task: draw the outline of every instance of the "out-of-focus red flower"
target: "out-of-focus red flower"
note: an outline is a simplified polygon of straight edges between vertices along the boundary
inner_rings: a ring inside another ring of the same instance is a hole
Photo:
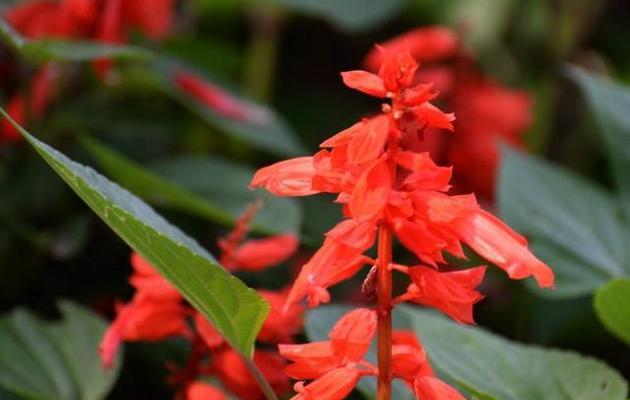
[[[23,126],[26,121],[26,106],[24,101],[24,97],[20,94],[15,94],[9,101],[6,107],[6,111],[13,120],[18,124]],[[21,137],[17,129],[5,117],[0,122],[0,144],[4,142],[17,142]]]
[[[122,9],[123,13],[122,18],[123,26],[129,27],[129,29],[136,29],[152,39],[159,40],[164,39],[171,32],[173,23],[174,11],[176,0],[123,0]]]
[[[179,300],[182,298],[180,293],[172,285],[156,272],[155,268],[152,266],[137,253],[133,252],[130,258],[130,263],[135,271],[129,279],[130,284],[135,287],[137,291],[145,296],[163,299],[168,299]]]
[[[211,349],[215,349],[219,348],[225,344],[225,341],[221,335],[201,313],[195,313],[195,317],[194,320],[196,329],[206,345]]]
[[[303,307],[298,304],[291,304],[288,308],[284,309],[287,296],[287,291],[276,292],[265,290],[258,290],[258,294],[270,303],[271,309],[258,335],[257,340],[261,342],[273,344],[282,343],[289,343],[293,341],[293,336],[299,333],[302,327],[303,321]]]
[[[256,122],[261,118],[260,111],[234,97],[229,93],[199,76],[190,72],[184,71],[175,71],[172,75],[173,83],[180,89],[210,109],[223,117],[246,122]]]
[[[41,118],[53,100],[54,92],[54,88],[57,76],[57,66],[53,63],[48,63],[40,68],[33,79],[31,86],[30,111],[33,118],[37,119]]]
[[[251,373],[243,361],[241,356],[231,349],[227,348],[218,353],[213,354],[212,363],[212,368],[223,385],[240,398],[244,400],[262,400],[264,397]],[[276,352],[260,350],[254,354],[254,362],[277,394],[280,395],[287,392],[290,386],[288,378],[282,371],[286,363]]]
[[[131,303],[117,306],[117,317],[109,327],[104,336],[99,347],[99,351],[104,366],[111,367],[121,342],[126,341],[158,341],[175,336],[186,336],[190,332],[185,320],[188,311],[180,302],[169,299],[158,299],[140,295],[135,297]]]
[[[232,256],[234,264],[240,269],[251,271],[258,271],[271,266],[277,265],[289,258],[295,253],[299,245],[296,235],[292,234],[284,234],[256,240],[248,240],[238,247]]]
[[[386,52],[397,53],[403,53],[407,52],[418,61],[423,62],[440,61],[454,56],[460,49],[460,43],[458,35],[448,28],[440,26],[429,26],[411,30],[385,42],[375,48],[367,55],[364,63],[367,69],[372,70],[378,70],[386,57]]]
[[[189,385],[186,390],[186,395],[185,400],[227,400],[228,398],[223,392],[214,386],[210,384],[203,382],[198,381]]]

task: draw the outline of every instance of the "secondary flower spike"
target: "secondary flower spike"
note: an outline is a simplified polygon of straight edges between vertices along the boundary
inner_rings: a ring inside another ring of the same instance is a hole
[[[391,379],[395,377],[406,380],[410,390],[421,400],[464,399],[457,391],[435,377],[419,344],[404,335],[392,336],[391,309],[398,302],[409,301],[436,308],[461,323],[473,323],[473,305],[484,297],[476,289],[483,279],[485,266],[462,271],[442,271],[446,253],[465,259],[464,244],[495,265],[506,271],[511,279],[535,278],[540,287],[553,287],[554,272],[528,250],[526,240],[480,207],[474,195],[450,195],[452,168],[436,166],[428,153],[418,152],[416,144],[423,141],[428,130],[454,130],[455,116],[432,105],[438,94],[431,83],[413,84],[419,65],[408,52],[395,52],[379,47],[382,57],[378,74],[365,71],[342,72],[343,82],[349,87],[371,96],[384,99],[380,113],[362,120],[321,143],[321,150],[313,156],[282,161],[257,171],[250,184],[251,188],[262,187],[279,196],[304,196],[320,193],[337,194],[336,202],[342,204],[344,220],[328,232],[322,246],[302,268],[287,298],[285,309],[304,300],[312,307],[331,301],[328,288],[354,276],[366,265],[373,266],[364,285],[376,293],[377,310],[360,309],[347,315],[333,328],[330,341],[301,345],[280,346],[280,353],[293,362],[286,370],[294,379],[315,379],[309,384],[297,383],[295,400],[320,399],[344,399],[362,375],[377,375],[377,400],[391,400]],[[396,264],[392,258],[394,237],[417,258],[421,265],[410,267]],[[406,293],[396,299],[392,298],[392,275],[395,271],[407,274],[411,281]],[[378,369],[362,359],[375,328],[377,333]],[[434,33],[453,49],[456,43],[441,30]],[[363,254],[376,245],[378,254],[375,260]]]

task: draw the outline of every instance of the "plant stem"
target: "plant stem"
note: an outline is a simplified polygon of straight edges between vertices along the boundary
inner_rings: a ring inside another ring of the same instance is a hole
[[[392,320],[391,316],[392,304],[392,274],[388,267],[392,261],[392,233],[390,228],[383,223],[380,227],[379,231],[378,246],[378,274],[377,297],[378,304],[377,313],[378,371],[379,369],[377,393],[377,400],[391,400],[391,360],[392,338]]]

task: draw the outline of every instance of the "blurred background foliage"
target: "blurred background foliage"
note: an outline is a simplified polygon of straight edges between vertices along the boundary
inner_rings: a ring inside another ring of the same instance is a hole
[[[618,327],[615,316],[598,318],[595,314],[608,303],[629,305],[627,279],[630,275],[629,193],[630,181],[630,89],[621,85],[630,83],[630,4],[622,0],[391,0],[181,0],[173,36],[157,44],[135,36],[133,41],[157,56],[130,53],[119,58],[116,79],[102,83],[85,64],[59,62],[66,73],[61,94],[44,118],[28,122],[30,131],[133,191],[210,249],[254,195],[245,188],[254,168],[281,158],[315,149],[319,142],[374,109],[376,103],[343,88],[338,72],[358,68],[372,45],[419,26],[442,24],[455,28],[486,74],[507,86],[527,90],[533,98],[533,124],[525,136],[530,152],[554,164],[511,152],[504,154],[496,205],[501,215],[531,239],[535,250],[559,273],[559,286],[552,298],[542,297],[522,284],[491,275],[482,291],[489,296],[477,309],[477,323],[510,339],[575,350],[599,357],[630,378],[628,326]],[[25,145],[18,143],[0,147],[0,312],[24,305],[50,318],[57,315],[55,304],[59,298],[71,299],[111,316],[114,299],[130,297],[128,250]],[[338,208],[321,198],[299,201],[265,198],[265,207],[254,223],[256,234],[302,231],[306,255],[338,217]],[[126,364],[111,398],[168,398],[163,367],[165,360],[181,357],[182,343],[172,341],[159,346],[140,344],[127,346]],[[248,99],[263,124],[236,123],[203,107],[177,89],[170,71],[190,70]],[[6,101],[11,90],[28,85],[31,71],[52,52],[44,46],[34,46],[26,58],[7,45],[0,48],[0,84]],[[290,278],[288,267],[281,282],[274,273],[243,277],[251,284],[279,288]],[[612,289],[600,289],[613,278],[619,280]],[[4,0],[2,7],[16,3]]]

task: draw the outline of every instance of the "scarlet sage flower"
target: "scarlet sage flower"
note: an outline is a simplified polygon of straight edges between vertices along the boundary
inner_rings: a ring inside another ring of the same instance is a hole
[[[287,308],[305,299],[311,307],[330,301],[328,288],[357,274],[365,264],[374,266],[364,286],[377,292],[378,312],[363,310],[343,318],[331,332],[331,341],[301,345],[280,345],[280,353],[293,362],[286,370],[295,379],[315,379],[311,384],[297,383],[295,399],[343,399],[362,375],[378,374],[378,399],[390,399],[392,375],[406,380],[410,389],[421,399],[462,399],[458,392],[435,377],[419,344],[399,336],[401,343],[393,343],[391,333],[392,271],[406,273],[411,280],[408,291],[395,301],[410,301],[436,308],[462,323],[473,323],[473,305],[484,297],[476,290],[484,275],[485,266],[462,271],[442,271],[446,253],[465,259],[464,244],[506,272],[511,279],[521,279],[533,276],[541,287],[553,287],[554,278],[552,270],[528,251],[526,240],[480,207],[474,195],[450,195],[452,169],[436,165],[428,153],[419,152],[417,146],[430,130],[453,130],[454,115],[442,111],[432,104],[438,94],[430,83],[413,84],[419,64],[408,52],[395,52],[381,48],[382,60],[378,74],[362,71],[343,72],[341,77],[347,86],[371,96],[383,98],[382,113],[362,120],[321,143],[322,150],[313,156],[285,160],[257,171],[250,184],[251,188],[262,187],[279,196],[303,196],[318,193],[336,193],[336,202],[343,205],[344,220],[327,233],[323,245],[302,268],[287,298]],[[421,264],[410,268],[392,262],[393,235],[420,260]],[[373,320],[378,320],[378,372],[361,360],[374,333]],[[375,261],[364,255],[375,243],[378,230],[378,255]],[[361,336],[345,340],[341,331]],[[368,368],[356,370],[356,364]]]
[[[176,70],[172,72],[172,79],[175,86],[214,112],[223,117],[243,122],[257,124],[265,123],[269,117],[266,112],[253,104],[248,103],[235,97],[226,91],[208,81],[200,76],[190,72],[182,70]]]
[[[20,94],[15,94],[9,101],[7,105],[7,112],[12,119],[22,127],[26,121],[24,97]],[[15,142],[19,140],[21,136],[15,126],[9,122],[5,117],[0,122],[0,144],[4,142]]]

